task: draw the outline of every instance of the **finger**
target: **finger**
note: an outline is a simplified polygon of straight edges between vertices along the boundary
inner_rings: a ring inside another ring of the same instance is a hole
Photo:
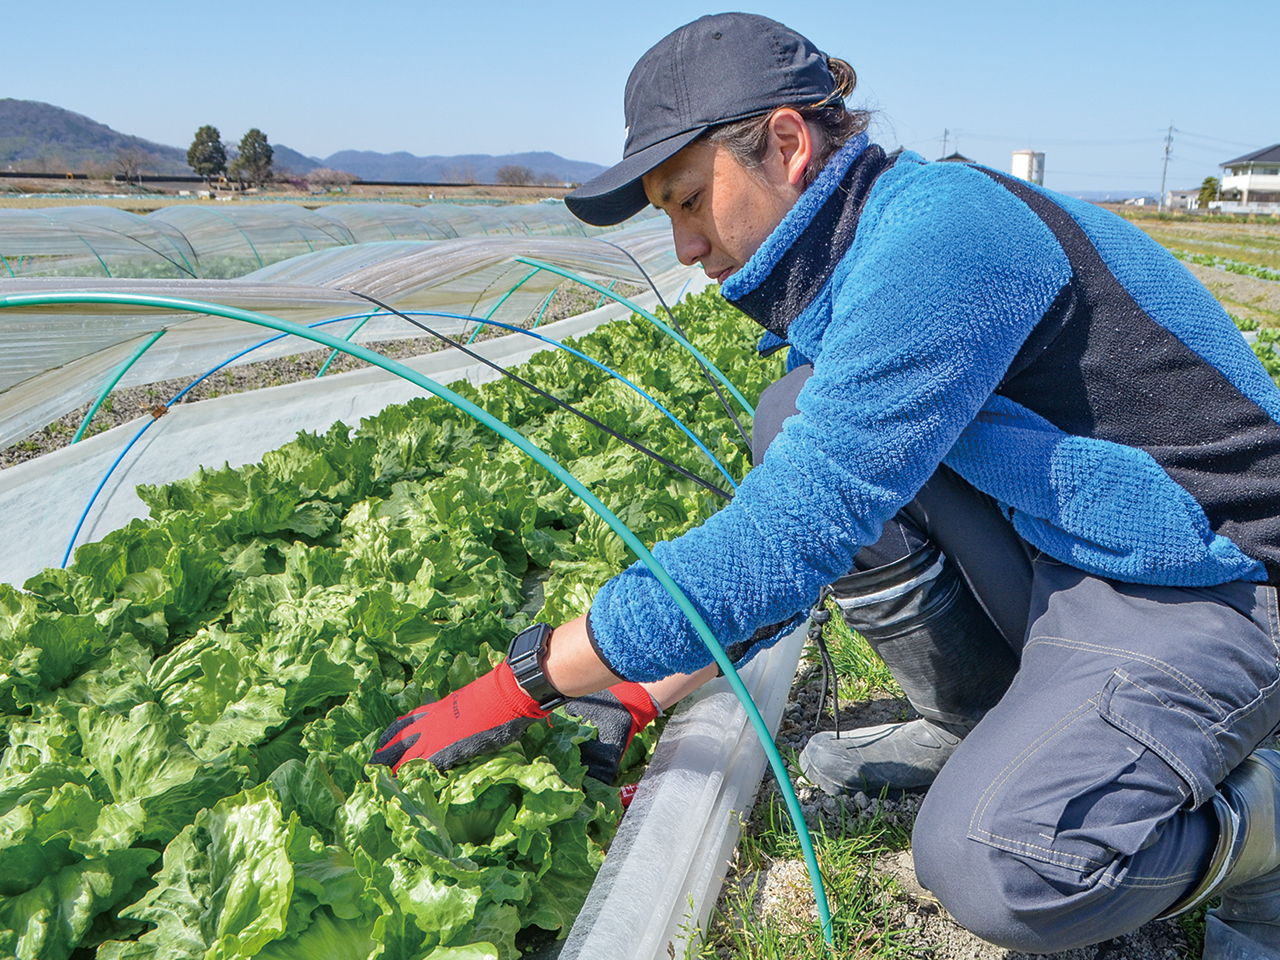
[[[416,743],[419,738],[418,734],[414,734],[399,740],[393,744],[375,751],[370,762],[389,766],[394,770],[406,759],[405,755]]]

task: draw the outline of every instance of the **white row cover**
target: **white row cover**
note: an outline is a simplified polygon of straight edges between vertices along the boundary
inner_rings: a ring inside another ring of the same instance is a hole
[[[165,333],[131,365],[119,383],[128,386],[196,376],[275,335],[274,331],[236,320],[165,309],[74,303],[42,307],[4,306],[14,296],[56,293],[71,295],[100,293],[173,297],[253,311],[302,324],[339,319],[323,328],[341,338],[360,325],[352,340],[364,342],[424,336],[422,330],[391,314],[369,318],[378,308],[355,293],[365,293],[397,309],[486,318],[517,325],[529,321],[557,288],[570,281],[564,275],[522,261],[534,260],[590,279],[606,288],[618,281],[647,288],[651,279],[667,299],[675,299],[692,274],[675,259],[666,221],[650,220],[600,238],[510,236],[439,241],[405,241],[370,243],[319,251],[265,268],[239,280],[0,279],[0,448],[15,442],[95,399],[154,333]],[[310,346],[290,336],[240,357],[241,364],[300,352]],[[423,316],[422,323],[454,336],[474,324],[464,319]]]

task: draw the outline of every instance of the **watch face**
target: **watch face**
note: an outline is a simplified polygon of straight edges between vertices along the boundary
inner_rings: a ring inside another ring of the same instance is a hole
[[[536,624],[516,635],[513,639],[509,651],[508,660],[522,659],[532,654],[536,656],[543,648],[551,632],[550,626],[546,624]]]

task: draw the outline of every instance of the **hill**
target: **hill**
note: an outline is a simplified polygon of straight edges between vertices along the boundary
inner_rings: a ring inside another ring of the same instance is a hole
[[[4,98],[0,100],[0,168],[36,172],[116,172],[117,159],[125,152],[139,152],[143,173],[168,174],[190,174],[184,150],[124,134],[82,115],[45,103]]]
[[[300,175],[327,165],[325,162],[305,155],[284,145],[273,143],[273,169],[295,175]]]
[[[120,172],[118,160],[125,153],[140,154],[142,174],[191,175],[185,149],[161,144],[121,133],[90,118],[48,103],[0,98],[0,169],[34,172]],[[561,182],[583,182],[606,169],[598,164],[571,160],[549,152],[532,152],[504,155],[416,156],[407,152],[385,153],[351,150],[340,151],[324,159],[307,156],[284,145],[273,142],[275,168],[299,176],[319,167],[342,170],[364,179],[427,182],[496,182],[498,170],[506,165],[530,168],[536,178],[544,177]],[[234,140],[228,143],[229,153],[234,153]]]
[[[530,152],[496,156],[482,154],[449,156],[416,156],[405,151],[387,154],[367,151],[343,150],[321,161],[321,165],[345,171],[365,179],[428,182],[495,182],[497,171],[504,166],[523,166],[533,171],[535,177],[547,176],[563,182],[583,182],[604,171],[604,166],[588,162],[569,160],[549,152]]]

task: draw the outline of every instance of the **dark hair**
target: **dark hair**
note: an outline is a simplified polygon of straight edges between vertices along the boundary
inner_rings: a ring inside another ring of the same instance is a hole
[[[866,110],[847,110],[843,101],[855,90],[857,80],[855,71],[846,61],[828,57],[828,66],[836,84],[829,97],[819,103],[792,105],[816,134],[816,149],[805,172],[804,183],[806,187],[812,182],[832,155],[851,138],[867,129],[871,114]],[[766,114],[730,122],[713,127],[702,136],[709,142],[721,145],[745,168],[754,169],[763,163],[767,152],[769,121],[779,107]]]

